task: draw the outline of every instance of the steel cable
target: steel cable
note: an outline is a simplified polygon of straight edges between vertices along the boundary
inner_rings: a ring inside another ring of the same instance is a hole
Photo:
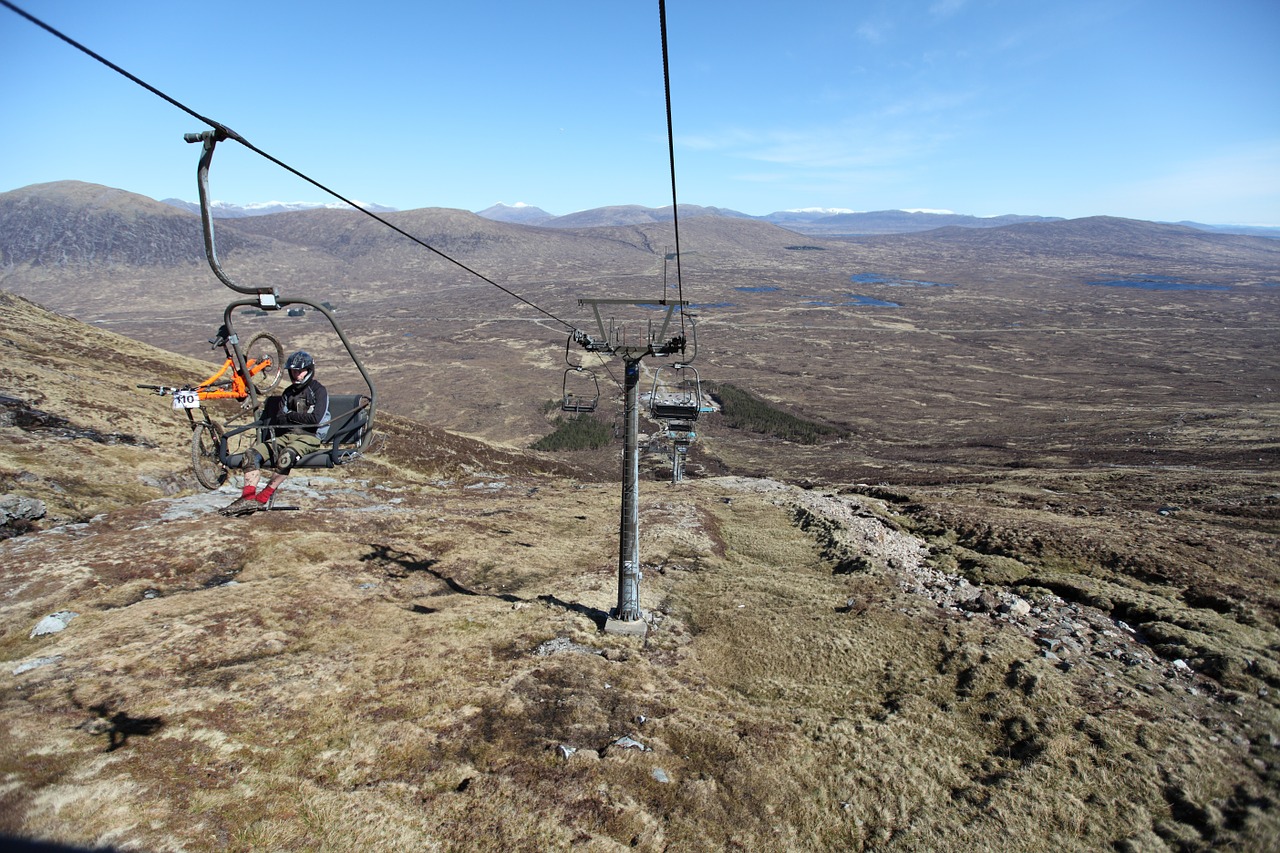
[[[663,65],[664,89],[667,125],[672,199],[672,205],[678,299],[680,303],[681,339],[686,340],[682,282],[680,238],[676,184],[675,155],[670,82],[665,0],[659,0],[659,11]]]
[[[0,0],[0,4],[186,113],[246,147],[250,150],[335,198],[375,220],[445,260],[525,304],[572,331],[578,331],[574,325],[549,312],[527,299],[450,256],[373,212],[364,208],[339,193],[255,146],[226,126],[197,112],[53,27],[6,0]]]

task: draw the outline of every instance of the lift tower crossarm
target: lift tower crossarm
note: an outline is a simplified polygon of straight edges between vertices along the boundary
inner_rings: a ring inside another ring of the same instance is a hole
[[[671,327],[672,318],[677,308],[683,309],[688,303],[682,300],[640,300],[620,298],[583,298],[578,300],[579,306],[590,306],[596,321],[598,338],[579,332],[575,336],[580,344],[590,351],[611,353],[627,360],[637,360],[646,356],[667,356],[683,352],[687,341],[682,335],[666,339],[667,331]],[[620,339],[620,333],[611,326],[607,329],[600,311],[600,305],[623,305],[643,307],[666,307],[666,311],[661,325],[657,332],[651,330],[642,343],[636,344]]]

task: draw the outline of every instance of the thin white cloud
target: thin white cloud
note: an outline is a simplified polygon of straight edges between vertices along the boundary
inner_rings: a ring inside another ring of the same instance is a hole
[[[845,126],[826,126],[780,130],[754,131],[739,128],[725,131],[715,136],[682,137],[678,140],[683,147],[702,152],[714,152],[735,158],[801,169],[842,169],[870,167],[911,159],[937,146],[941,136],[935,133],[916,133],[883,129],[872,131],[856,123]]]
[[[681,135],[676,141],[687,150],[802,169],[854,169],[908,162],[935,151],[971,126],[977,116],[970,107],[976,96],[971,92],[922,92],[916,95],[889,103],[872,113],[846,117],[828,124],[765,129],[734,127],[699,134]]]
[[[889,25],[869,22],[863,22],[855,31],[858,37],[872,44],[882,44],[886,39]]]
[[[1241,224],[1280,225],[1280,140],[1270,140],[1255,145],[1231,147],[1204,158],[1175,165],[1164,174],[1118,187],[1102,195],[1111,208],[1131,211],[1131,215],[1180,219],[1213,218],[1213,224]]]
[[[939,0],[930,7],[929,11],[930,15],[936,18],[948,18],[958,13],[966,4],[966,0]]]

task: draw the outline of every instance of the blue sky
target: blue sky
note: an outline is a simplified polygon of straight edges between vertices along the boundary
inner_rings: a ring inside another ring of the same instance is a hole
[[[730,208],[754,215],[795,208],[942,209],[969,214],[1111,215],[1163,221],[1280,225],[1280,2],[1273,0],[902,0],[861,2],[667,0],[679,202]],[[16,4],[197,111],[224,123],[267,152],[349,197],[404,209],[435,206],[479,210],[497,202],[534,204],[558,215],[610,204],[667,205],[671,200],[657,0],[472,0],[468,2],[142,2],[138,0],[14,0]],[[158,198],[194,199],[197,151],[181,134],[203,129],[196,120],[16,15],[0,7],[0,191],[64,178],[103,184]],[[230,142],[218,148],[211,180],[214,198],[236,203],[331,200],[313,186]]]

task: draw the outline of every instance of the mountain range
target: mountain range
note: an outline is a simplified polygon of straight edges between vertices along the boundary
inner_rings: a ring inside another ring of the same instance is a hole
[[[991,220],[937,214],[885,212],[882,226],[906,229],[913,223],[950,224],[910,233],[855,235],[839,223],[876,214],[814,215],[804,227],[829,231],[802,233],[800,223],[782,225],[713,208],[681,206],[681,226],[700,263],[718,271],[757,259],[772,264],[804,247],[804,240],[819,240],[829,266],[865,264],[868,248],[885,257],[880,264],[913,264],[926,257],[938,257],[938,276],[972,261],[988,263],[1001,254],[1026,258],[1057,258],[1057,271],[1092,268],[1135,274],[1196,266],[1200,274],[1230,280],[1240,269],[1275,270],[1280,241],[1251,236],[1210,232],[1192,227],[1104,217],[1064,220],[1040,217]],[[202,263],[205,251],[194,215],[181,208],[117,189],[70,180],[27,187],[0,194],[0,270],[22,266],[88,267],[121,263],[144,266]],[[666,211],[632,205],[601,208],[544,221],[541,225],[512,223],[459,210],[434,208],[380,214],[441,252],[494,273],[527,276],[538,267],[590,278],[612,270],[627,276],[650,268],[672,245],[673,232]],[[300,274],[327,257],[351,261],[364,258],[410,270],[422,261],[416,246],[372,219],[341,210],[312,209],[223,220],[217,238],[220,252],[284,253],[270,264]],[[361,273],[376,280],[394,279],[402,273],[378,269]],[[844,259],[845,246],[863,246],[856,256]],[[685,252],[687,264],[695,260],[692,249]],[[986,228],[956,222],[987,222]]]
[[[241,205],[215,200],[210,203],[215,218],[240,218],[303,210],[322,209],[333,209],[342,210],[349,209],[349,205],[343,202],[316,203],[312,202],[287,202],[271,201]],[[187,211],[196,215],[200,215],[200,207],[198,203],[174,198],[166,198],[161,202]],[[395,212],[395,208],[356,201],[359,207],[376,213]]]
[[[1018,223],[1060,221],[1062,217],[1011,214],[983,217],[939,211],[903,210],[858,211],[812,208],[777,211],[763,216],[754,216],[726,208],[681,204],[678,213],[683,218],[714,216],[755,220],[782,226],[799,233],[835,237],[921,232],[943,227],[996,228]],[[474,213],[480,217],[500,222],[558,228],[574,228],[631,225],[671,221],[671,207],[651,208],[638,205],[613,205],[560,215],[550,213],[534,205],[498,203]],[[211,204],[215,218],[239,218],[310,209],[347,209],[344,203],[270,202],[241,205],[216,201]],[[1183,220],[1175,224],[1212,232],[1280,237],[1280,227],[1225,225],[1210,225]],[[161,202],[198,214],[200,209],[196,203],[170,198]],[[378,213],[396,212],[396,208],[360,203],[365,209]]]

